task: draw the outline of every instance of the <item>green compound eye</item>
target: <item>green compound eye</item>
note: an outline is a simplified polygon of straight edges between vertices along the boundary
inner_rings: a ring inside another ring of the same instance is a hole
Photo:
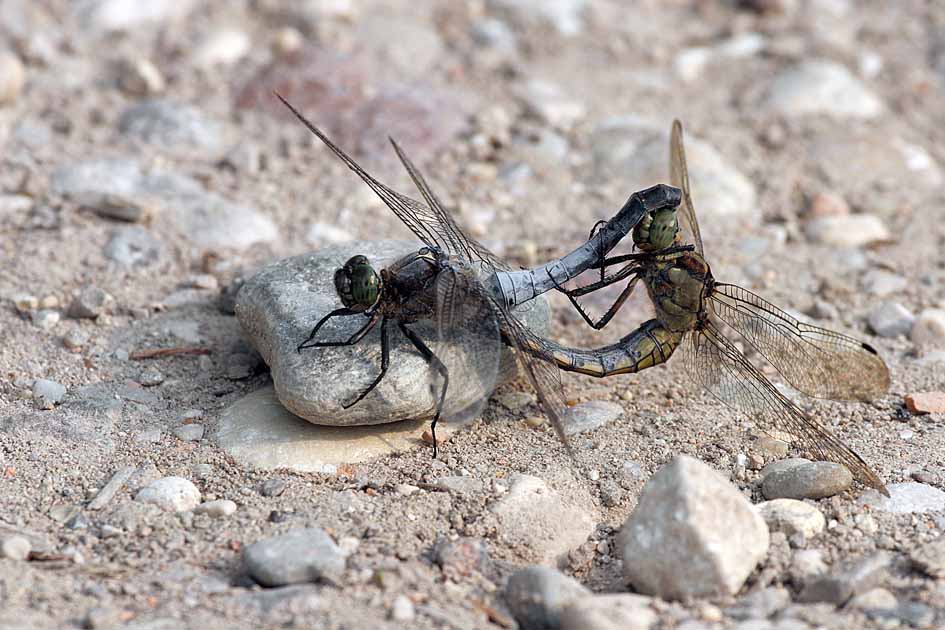
[[[635,243],[642,251],[653,251],[663,249],[673,245],[678,228],[678,223],[675,209],[661,210],[648,215],[634,228],[633,237]]]
[[[346,307],[358,310],[364,310],[376,303],[379,297],[380,281],[378,276],[366,257],[362,255],[357,255],[348,260],[342,268],[336,271],[334,281],[337,293]]]

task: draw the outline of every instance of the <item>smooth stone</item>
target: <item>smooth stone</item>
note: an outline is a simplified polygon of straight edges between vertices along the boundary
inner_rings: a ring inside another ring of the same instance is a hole
[[[150,0],[144,3],[137,0],[84,0],[76,3],[75,10],[86,23],[93,28],[108,31],[127,31],[147,24],[166,23],[183,19],[192,11],[196,4],[195,0]]]
[[[508,492],[488,508],[497,520],[499,534],[513,546],[526,548],[538,563],[553,565],[566,554],[584,543],[596,528],[596,518],[584,507],[568,500],[550,487],[540,478],[523,474],[516,474],[511,477]],[[585,503],[590,506],[590,497]]]
[[[57,405],[63,401],[66,393],[66,388],[58,382],[45,379],[37,379],[33,382],[32,389],[32,396],[35,403],[38,408],[47,410],[52,409]]]
[[[891,497],[885,497],[875,490],[868,490],[859,497],[858,504],[871,507],[882,512],[897,513],[924,513],[945,511],[945,492],[930,485],[914,482],[906,482],[886,485]]]
[[[805,584],[797,600],[803,603],[826,602],[839,606],[843,605],[854,596],[867,591],[879,585],[885,577],[892,562],[892,556],[887,552],[878,552],[855,560],[834,573],[814,578]]]
[[[591,591],[575,580],[554,569],[540,566],[530,566],[516,572],[510,576],[504,592],[504,599],[509,609],[523,630],[560,627],[562,610],[571,602],[591,595]]]
[[[802,501],[791,499],[776,499],[758,504],[756,506],[768,526],[770,532],[778,531],[783,532],[789,537],[795,534],[802,534],[806,540],[821,533],[825,529],[826,520],[822,512],[817,508]]]
[[[818,499],[836,495],[852,486],[853,477],[849,470],[839,463],[818,461],[767,474],[762,481],[762,494],[768,499]]]
[[[338,426],[384,424],[406,419],[424,419],[432,417],[435,401],[430,385],[435,375],[427,363],[397,328],[391,324],[391,364],[386,376],[368,396],[348,409],[341,408],[376,378],[380,365],[380,325],[376,327],[355,346],[296,350],[321,316],[341,306],[333,284],[333,274],[355,253],[366,254],[378,271],[421,245],[394,241],[367,242],[357,241],[329,247],[311,254],[284,259],[271,264],[246,281],[237,296],[236,313],[246,337],[270,367],[277,395],[287,410],[315,424]],[[495,361],[494,346],[484,350],[476,338],[458,353],[455,345],[440,348],[438,353],[450,371],[452,383],[448,392],[446,418],[461,419],[466,408],[476,409],[492,392],[493,386],[514,375],[516,369],[511,352],[498,347],[502,361],[497,372],[481,374],[474,368],[482,361]],[[547,302],[537,299],[514,312],[536,334],[546,334],[549,318]],[[346,339],[364,324],[363,316],[336,318],[318,333],[322,339]],[[419,322],[410,326],[437,351],[430,322]]]
[[[114,298],[102,289],[95,286],[87,286],[82,288],[72,301],[67,312],[68,316],[74,318],[88,318],[93,319],[97,317],[114,304]]]
[[[911,312],[898,302],[883,302],[870,311],[867,319],[870,327],[877,335],[886,338],[890,338],[909,334],[913,327],[916,318]]]
[[[258,541],[246,547],[243,553],[243,561],[250,576],[261,585],[268,587],[274,587],[326,579],[336,581],[345,570],[346,555],[323,529],[316,527],[293,530],[279,536]]]
[[[135,103],[123,112],[118,121],[119,131],[127,136],[137,138],[174,154],[185,156],[192,156],[196,153],[204,154],[209,158],[220,158],[229,147],[226,128],[220,123],[208,117],[201,111],[193,106],[162,99],[152,99]]]
[[[570,436],[594,430],[622,417],[625,411],[621,405],[608,401],[595,400],[582,403],[569,408],[563,418],[564,433]]]
[[[121,88],[125,93],[136,96],[152,96],[164,92],[166,85],[166,81],[162,73],[152,61],[146,58],[139,57],[120,61],[117,70],[117,79]]]
[[[206,514],[212,518],[219,518],[231,515],[236,512],[237,508],[236,503],[230,500],[222,499],[202,503],[194,508],[194,513],[201,514]]]
[[[654,474],[644,487],[637,505],[618,534],[618,544],[624,563],[624,575],[639,592],[667,599],[684,599],[690,597],[714,597],[735,594],[766,554],[769,543],[769,531],[761,515],[727,479],[699,460],[686,456],[679,456]]]
[[[244,31],[236,29],[223,29],[213,33],[199,45],[193,55],[194,61],[198,66],[210,68],[219,65],[232,65],[248,54],[252,43],[249,35]]]
[[[615,593],[582,597],[573,600],[564,607],[560,614],[560,630],[647,630],[656,624],[659,615],[651,608],[652,598],[640,595],[627,593]]]
[[[925,309],[919,313],[912,328],[910,335],[910,339],[918,346],[924,348],[941,347],[945,347],[945,310],[941,309]]]
[[[392,453],[416,448],[420,443],[419,437],[428,424],[426,420],[406,421],[375,426],[333,427],[312,424],[292,414],[281,405],[272,386],[266,386],[238,400],[225,409],[221,415],[215,437],[217,444],[230,456],[242,465],[257,469],[270,470],[286,468],[302,472],[316,472],[333,474],[341,464],[362,462]]]
[[[396,597],[392,605],[390,613],[390,618],[395,621],[402,622],[408,622],[414,620],[416,613],[415,607],[412,601],[405,595],[401,594]]]
[[[153,504],[167,512],[179,512],[194,509],[200,502],[200,492],[193,483],[186,479],[175,476],[161,478],[151,482],[139,491],[134,498],[137,501]]]
[[[18,98],[21,92],[26,79],[26,72],[23,64],[17,56],[8,52],[0,52],[0,105],[14,103]]]
[[[13,560],[26,560],[30,554],[32,546],[29,540],[22,536],[15,535],[6,537],[0,540],[0,558],[5,558]]]
[[[196,423],[191,423],[179,426],[174,429],[174,435],[183,441],[198,441],[203,438],[205,431],[204,425]]]
[[[573,36],[581,33],[584,29],[584,13],[588,0],[489,0],[489,4],[495,8],[509,12],[516,19],[526,25],[534,21],[543,22],[554,27],[560,35]]]
[[[770,110],[792,117],[819,114],[824,114],[842,118],[857,118],[870,119],[879,116],[885,109],[882,101],[842,65],[827,60],[809,60],[783,71],[775,77],[769,88],[765,106]]]
[[[880,297],[884,297],[896,293],[905,291],[909,286],[908,280],[901,275],[893,273],[880,269],[869,270],[864,277],[862,283],[867,292]]]
[[[945,413],[945,392],[916,392],[905,396],[904,401],[906,406],[909,411],[915,414]]]
[[[826,216],[813,219],[808,222],[805,227],[806,234],[813,240],[821,244],[837,247],[859,247],[877,242],[889,241],[892,237],[885,225],[878,216],[866,214],[857,214],[845,216]]]
[[[619,117],[602,122],[594,131],[592,141],[594,162],[603,177],[618,177],[625,190],[642,190],[657,181],[666,181],[668,177],[669,145],[669,129],[663,125],[634,117]],[[761,220],[755,185],[708,143],[688,133],[685,139],[688,170],[693,198],[704,223],[728,218],[755,223]]]
[[[105,257],[126,267],[146,267],[152,265],[160,259],[164,250],[163,244],[144,228],[139,226],[129,226],[116,229],[111,235],[104,248],[103,253]]]

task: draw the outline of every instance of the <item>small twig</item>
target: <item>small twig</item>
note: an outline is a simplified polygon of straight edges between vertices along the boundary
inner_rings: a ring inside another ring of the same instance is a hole
[[[129,358],[133,360],[140,360],[170,356],[183,355],[207,355],[211,354],[211,348],[202,346],[179,346],[181,347],[162,348],[139,350],[130,353]]]

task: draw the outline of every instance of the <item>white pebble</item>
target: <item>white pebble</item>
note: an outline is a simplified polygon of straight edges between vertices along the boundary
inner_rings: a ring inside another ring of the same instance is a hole
[[[14,535],[3,539],[0,543],[0,557],[16,560],[26,560],[31,550],[31,544],[25,537]]]
[[[175,512],[190,510],[199,505],[201,497],[200,492],[193,483],[186,479],[174,476],[170,476],[156,480],[140,490],[135,497],[136,501],[155,504],[164,511]]]
[[[12,103],[16,101],[20,93],[25,82],[25,69],[18,57],[8,52],[0,52],[0,104]]]
[[[194,508],[194,513],[199,513],[206,514],[212,518],[219,518],[231,515],[238,509],[236,503],[230,500],[221,499],[203,503]]]

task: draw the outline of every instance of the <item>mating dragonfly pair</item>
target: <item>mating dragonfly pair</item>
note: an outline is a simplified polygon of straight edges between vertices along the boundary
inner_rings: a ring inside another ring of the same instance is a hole
[[[477,345],[475,377],[491,386],[497,373],[502,343],[513,349],[560,439],[568,446],[562,418],[567,410],[559,369],[599,377],[632,373],[665,362],[680,348],[692,377],[722,402],[751,416],[762,430],[776,429],[788,433],[801,448],[816,458],[845,464],[858,481],[886,493],[884,484],[863,459],[781,393],[720,330],[719,320],[742,336],[795,388],[808,396],[846,401],[865,401],[883,395],[889,387],[888,368],[872,347],[848,336],[801,322],[743,287],[716,282],[706,260],[691,198],[680,122],[673,122],[670,152],[670,186],[660,185],[633,194],[613,218],[598,225],[587,242],[566,256],[532,269],[515,270],[461,230],[416,167],[392,139],[391,144],[425,201],[416,201],[377,181],[279,95],[296,117],[356,173],[425,245],[377,273],[365,256],[353,256],[334,276],[336,290],[344,306],[324,316],[297,349],[355,345],[379,323],[382,361],[377,378],[343,406],[350,407],[368,395],[382,380],[390,364],[390,323],[395,323],[431,367],[435,405],[431,428],[436,456],[436,423],[468,410],[450,404],[450,376],[469,366],[449,365],[448,351],[434,351],[458,343]],[[654,306],[657,315],[615,343],[595,349],[570,348],[535,334],[518,320],[511,309],[553,289],[564,292],[588,324],[599,330],[611,320],[641,280]],[[600,320],[590,318],[577,300],[582,296],[624,280],[628,284]],[[345,341],[314,341],[323,325],[334,317],[364,317],[364,324]],[[599,270],[600,280],[576,289],[565,289],[564,284],[591,269]],[[426,341],[408,325],[423,321],[433,322],[437,340]],[[636,253],[609,257],[613,248],[631,231]]]

